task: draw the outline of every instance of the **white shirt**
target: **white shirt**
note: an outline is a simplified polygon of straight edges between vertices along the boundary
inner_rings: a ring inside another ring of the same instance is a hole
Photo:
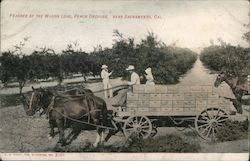
[[[109,72],[103,69],[101,72],[101,77],[103,80],[103,82],[108,82],[109,80],[109,76],[113,73],[107,73]]]
[[[131,81],[127,83],[129,84],[127,85],[134,85],[137,84],[135,85],[140,84],[140,78],[138,74],[134,72],[131,74]]]

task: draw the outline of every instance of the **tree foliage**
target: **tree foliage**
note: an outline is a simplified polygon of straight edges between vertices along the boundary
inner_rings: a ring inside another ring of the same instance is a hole
[[[107,64],[112,71],[113,69],[113,76],[127,78],[128,74],[125,69],[131,64],[135,66],[137,73],[142,77],[145,73],[144,71],[149,65],[152,69],[152,71],[155,78],[155,82],[159,84],[166,84],[177,83],[180,75],[184,74],[187,70],[191,68],[193,64],[196,60],[197,55],[195,53],[188,49],[179,48],[171,46],[166,46],[163,42],[159,41],[156,35],[152,33],[148,33],[148,35],[138,43],[136,44],[133,38],[124,38],[123,34],[122,34],[115,30],[114,33],[115,38],[114,43],[112,49],[100,49],[95,51],[95,53],[99,58],[101,60],[100,64]]]
[[[232,74],[236,76],[240,76],[241,77],[246,75],[250,73],[250,62],[249,64],[250,58],[250,48],[245,48],[238,46],[233,46],[229,44],[224,43],[220,45],[212,45],[206,48],[201,52],[201,56],[200,57],[202,62],[210,69],[216,71],[225,71]]]
[[[179,48],[172,46],[166,46],[163,42],[159,41],[156,35],[149,32],[147,36],[137,43],[136,43],[133,37],[126,38],[117,30],[115,30],[113,44],[111,48],[104,48],[99,45],[95,47],[93,51],[89,53],[84,52],[79,46],[78,42],[70,44],[61,53],[57,53],[52,49],[44,47],[45,48],[36,49],[29,55],[23,53],[22,48],[28,39],[26,39],[15,46],[15,51],[3,52],[0,58],[1,68],[1,73],[0,78],[2,82],[6,84],[11,81],[15,80],[19,82],[20,88],[20,92],[27,80],[35,80],[53,78],[57,80],[59,84],[68,76],[81,73],[84,78],[90,75],[95,76],[99,75],[101,70],[100,68],[103,63],[109,66],[109,70],[113,71],[112,77],[119,77],[128,78],[128,74],[126,70],[127,66],[131,64],[135,66],[136,70],[140,76],[145,75],[144,70],[150,65],[157,84],[162,84],[177,83],[180,75],[184,74],[187,70],[191,68],[196,59],[196,54],[188,49]]]

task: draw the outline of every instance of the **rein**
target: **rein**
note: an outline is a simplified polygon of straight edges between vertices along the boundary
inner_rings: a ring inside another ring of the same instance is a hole
[[[29,102],[29,111],[32,110],[32,105],[34,94],[34,93],[33,91]]]
[[[92,92],[94,93],[98,93],[112,89],[114,89],[120,87],[124,87],[122,88],[127,89],[129,85],[121,85],[117,86],[109,88],[96,91]]]

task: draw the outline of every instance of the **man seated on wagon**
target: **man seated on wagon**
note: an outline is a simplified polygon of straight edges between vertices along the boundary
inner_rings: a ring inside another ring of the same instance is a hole
[[[131,86],[133,85],[137,85],[140,84],[140,79],[139,75],[135,72],[135,67],[133,65],[129,65],[128,68],[125,69],[130,73],[131,77],[130,75],[130,82],[126,83]],[[126,107],[127,92],[132,88],[128,88],[128,89],[123,90],[121,94],[121,97],[116,104],[112,105],[112,106],[116,107],[120,107],[122,108]]]

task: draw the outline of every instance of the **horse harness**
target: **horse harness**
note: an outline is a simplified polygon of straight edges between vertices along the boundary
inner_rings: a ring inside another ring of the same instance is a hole
[[[50,112],[54,110],[55,111],[61,115],[71,120],[75,121],[77,119],[74,119],[63,114],[54,108],[54,107],[56,96],[53,95],[49,104],[46,111],[47,119],[50,119]],[[78,119],[82,118],[86,116],[88,117],[88,124],[90,124],[91,113],[97,112],[98,111],[102,111],[98,109],[90,110],[88,107],[88,111],[87,113],[83,115],[79,118]],[[73,99],[66,100],[69,101],[78,100],[79,98],[80,97]]]

